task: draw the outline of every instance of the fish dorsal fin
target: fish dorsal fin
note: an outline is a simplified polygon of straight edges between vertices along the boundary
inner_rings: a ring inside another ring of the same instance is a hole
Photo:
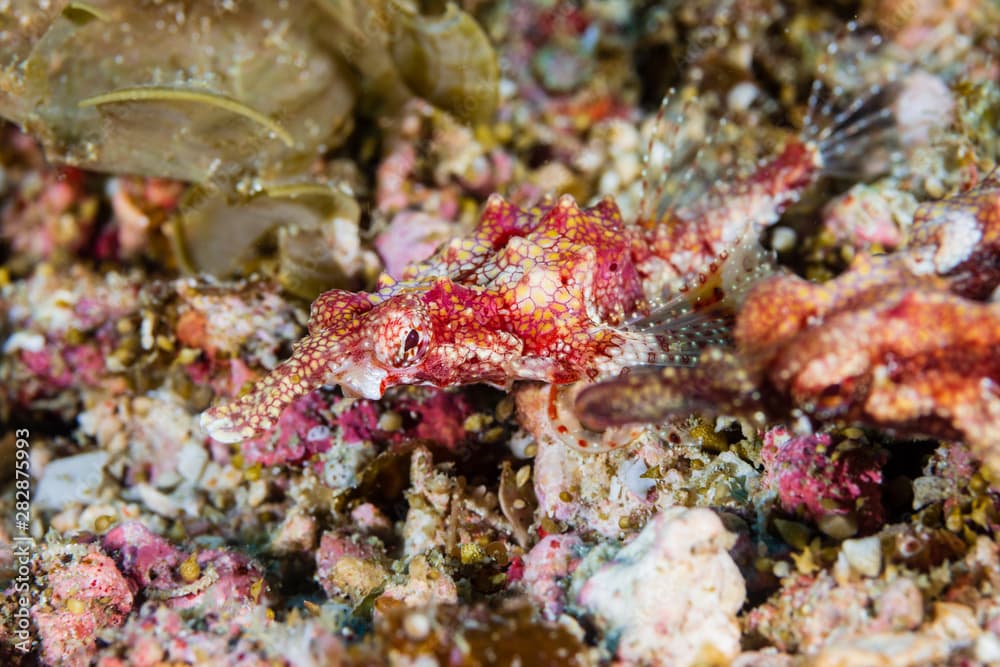
[[[844,33],[829,43],[820,58],[810,90],[802,132],[802,141],[815,145],[821,155],[823,172],[832,175],[865,174],[880,148],[889,162],[899,161],[899,140],[897,122],[892,103],[900,91],[902,78],[913,69],[913,62],[896,62],[889,55],[882,36],[853,21],[846,24]]]
[[[644,129],[648,136],[642,157],[641,190],[637,219],[641,226],[648,227],[674,224],[678,210],[707,191],[712,178],[704,171],[704,154],[712,148],[718,134],[717,129],[725,126],[725,119],[707,128],[701,114],[695,113],[698,98],[693,89],[678,90],[671,88],[664,97],[652,124]]]

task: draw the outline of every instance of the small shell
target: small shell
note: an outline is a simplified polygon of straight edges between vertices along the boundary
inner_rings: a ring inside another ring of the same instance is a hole
[[[853,570],[866,577],[877,577],[881,571],[883,555],[880,539],[876,536],[859,539],[849,539],[844,541],[841,546],[842,552],[847,562]]]

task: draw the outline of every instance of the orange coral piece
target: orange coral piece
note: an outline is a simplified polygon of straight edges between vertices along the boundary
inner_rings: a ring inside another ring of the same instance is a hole
[[[940,201],[924,203],[915,211],[909,253],[912,265],[919,271],[930,272],[950,278],[952,291],[977,299],[987,299],[1000,281],[1000,173],[994,172],[975,188],[954,197]]]
[[[988,465],[1000,470],[1000,306],[967,299],[989,296],[1000,281],[1000,179],[993,176],[971,191],[943,201],[923,204],[917,209],[909,248],[885,257],[859,256],[846,274],[820,286],[792,276],[776,276],[760,284],[749,294],[733,334],[741,353],[758,364],[771,387],[803,409],[821,418],[845,418],[904,434],[964,438]]]
[[[765,372],[770,383],[799,406],[822,418],[840,417],[907,434],[924,434],[965,438],[985,456],[1000,440],[1000,367],[1000,305],[975,302],[944,292],[903,288],[891,294],[881,294],[877,301],[829,315],[821,326],[803,332],[786,341]]]

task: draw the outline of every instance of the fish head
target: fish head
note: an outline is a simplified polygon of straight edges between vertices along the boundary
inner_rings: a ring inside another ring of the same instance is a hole
[[[433,329],[431,320],[421,299],[418,294],[399,294],[379,303],[360,317],[355,330],[347,333],[337,359],[328,365],[326,383],[339,385],[345,395],[373,399],[380,398],[388,388],[401,385],[425,383],[421,366],[433,344]]]

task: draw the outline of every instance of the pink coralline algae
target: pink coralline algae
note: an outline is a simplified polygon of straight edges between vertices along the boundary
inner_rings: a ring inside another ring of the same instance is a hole
[[[394,445],[414,440],[430,441],[448,450],[456,450],[471,437],[465,427],[465,421],[474,411],[467,396],[449,391],[432,389],[420,395],[400,397],[392,403],[393,413],[400,423],[390,425],[381,421],[386,409],[377,401],[359,400],[346,407],[340,402],[345,399],[317,391],[294,403],[282,413],[274,429],[243,442],[242,451],[247,461],[264,465],[299,464],[330,450],[335,441],[351,444],[367,442]]]
[[[846,525],[863,534],[871,533],[882,525],[884,513],[881,500],[882,466],[888,456],[851,443],[837,446],[828,434],[793,437],[784,429],[778,427],[765,434],[761,455],[765,469],[763,484],[776,491],[780,508],[785,512],[803,517],[818,524],[822,528],[834,525]]]
[[[453,233],[454,224],[432,215],[416,211],[404,211],[394,216],[386,230],[376,238],[374,244],[383,262],[385,272],[395,278],[400,278],[407,266],[413,263],[425,260],[432,255],[439,245]]]
[[[44,350],[21,350],[20,359],[26,369],[34,375],[39,382],[57,391],[73,386],[91,386],[97,384],[101,377],[104,369],[104,356],[100,350],[88,345],[68,345],[61,351],[51,348]]]
[[[582,540],[577,536],[572,534],[548,535],[540,540],[523,558],[523,570],[515,585],[525,590],[536,600],[546,618],[555,620],[561,614],[566,604],[566,589],[568,585],[568,578],[579,564],[581,555],[585,550]]]
[[[134,522],[119,526],[110,531],[104,540],[105,547],[111,551],[119,551],[119,563],[139,588],[144,588],[159,580],[164,581],[168,586],[177,576],[174,570],[183,559],[181,554],[163,538],[156,535],[140,523]]]
[[[279,464],[296,464],[328,450],[332,444],[331,432],[323,415],[327,410],[327,405],[317,392],[296,403],[288,410],[284,412],[272,432],[247,441],[242,450],[247,461],[267,466]]]
[[[63,167],[41,173],[38,179],[24,179],[21,189],[0,208],[0,237],[23,257],[38,261],[66,261],[73,254],[83,249],[90,241],[98,210],[98,200],[86,193],[84,172],[72,167]]]
[[[420,396],[402,396],[393,401],[392,406],[394,412],[400,415],[402,423],[399,428],[389,430],[380,425],[380,416],[384,413],[377,402],[369,401],[359,401],[352,407],[341,413],[334,421],[340,427],[343,440],[348,443],[363,441],[384,442],[396,445],[413,439],[432,441],[445,448],[453,450],[467,440],[469,435],[465,428],[465,421],[474,411],[467,397],[459,393],[432,389]]]
[[[52,411],[67,407],[51,398],[59,396],[65,401],[74,394],[64,391],[69,387],[90,389],[101,387],[114,392],[124,391],[125,385],[111,369],[124,336],[117,327],[118,321],[135,313],[140,288],[123,275],[111,274],[103,278],[79,268],[64,274],[47,265],[42,265],[22,289],[3,292],[6,324],[14,333],[5,340],[2,351],[5,362],[0,372],[4,380],[3,399],[21,408],[32,408],[42,404]]]
[[[97,650],[96,640],[100,629],[122,625],[133,606],[134,588],[108,556],[95,551],[87,554],[68,567],[55,567],[48,572],[48,584],[51,594],[47,604],[37,605],[33,610],[33,616],[41,641],[41,658],[44,663],[72,667],[84,667],[90,664]]]
[[[262,571],[246,557],[235,552],[215,549],[203,550],[190,555],[182,552],[138,522],[130,522],[112,529],[103,539],[103,548],[114,555],[125,573],[143,595],[176,609],[203,609],[224,618],[235,617],[251,612],[255,606],[265,602]]]

